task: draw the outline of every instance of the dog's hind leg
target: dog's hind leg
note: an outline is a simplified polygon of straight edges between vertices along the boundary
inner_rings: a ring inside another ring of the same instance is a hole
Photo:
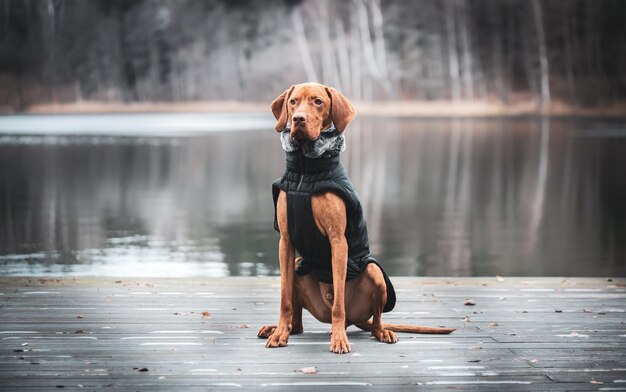
[[[303,304],[302,297],[301,288],[298,283],[299,283],[300,277],[296,275],[294,281],[294,287],[292,303],[293,304],[292,319],[291,323],[292,327],[290,335],[294,335],[303,333],[303,325],[302,318]],[[296,266],[297,264],[298,258],[296,261]]]
[[[370,298],[371,302],[371,309],[373,316],[372,321],[368,320],[366,323],[362,323],[368,325],[372,335],[379,341],[387,343],[395,343],[399,340],[396,335],[392,330],[385,328],[382,322],[382,313],[387,300],[387,288],[383,273],[376,264],[370,263],[367,266],[364,272],[371,285],[371,294]]]
[[[454,328],[444,328],[419,326],[400,324],[390,324],[382,323],[382,311],[386,302],[386,286],[382,272],[374,263],[369,264],[364,272],[364,277],[369,281],[371,293],[371,302],[373,318],[364,322],[356,323],[354,325],[365,331],[370,331],[379,341],[387,343],[395,343],[398,339],[395,332],[401,332],[425,334],[448,334],[454,331]]]
[[[265,325],[267,326],[262,326],[258,331],[257,336],[260,338],[267,338],[275,331],[276,327],[276,325]]]

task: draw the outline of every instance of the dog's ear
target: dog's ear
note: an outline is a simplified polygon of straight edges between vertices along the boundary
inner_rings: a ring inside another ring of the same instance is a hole
[[[344,131],[347,126],[356,116],[356,111],[348,99],[342,94],[332,87],[326,87],[326,90],[331,99],[331,118],[336,129],[341,133]]]
[[[277,120],[277,123],[274,129],[278,132],[282,132],[285,128],[287,124],[288,120],[288,101],[291,94],[295,86],[292,85],[289,89],[285,91],[274,100],[271,105],[271,109],[273,114]]]

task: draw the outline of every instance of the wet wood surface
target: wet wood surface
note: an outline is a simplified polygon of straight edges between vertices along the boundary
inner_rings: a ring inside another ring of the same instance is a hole
[[[626,390],[626,279],[596,278],[488,278],[393,278],[399,300],[394,310],[384,315],[385,322],[455,327],[458,331],[446,336],[400,334],[398,344],[381,344],[353,326],[347,329],[353,352],[343,355],[329,353],[328,325],[321,324],[305,312],[303,334],[290,337],[288,348],[266,349],[255,333],[260,326],[278,321],[279,278],[141,279],[89,278],[64,279],[0,278],[0,391],[89,390],[157,391],[256,390],[390,390],[496,390]]]

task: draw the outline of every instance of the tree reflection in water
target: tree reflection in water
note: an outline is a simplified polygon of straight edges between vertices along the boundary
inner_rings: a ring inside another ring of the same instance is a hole
[[[393,275],[539,275],[586,276],[625,275],[626,247],[626,125],[615,121],[519,118],[505,119],[388,119],[363,117],[346,131],[348,147],[342,159],[361,197],[368,222],[372,251]],[[272,229],[273,209],[269,184],[284,171],[284,155],[274,131],[215,132],[202,136],[172,138],[94,137],[0,137],[0,273],[139,276],[176,276],[277,275],[277,235]]]

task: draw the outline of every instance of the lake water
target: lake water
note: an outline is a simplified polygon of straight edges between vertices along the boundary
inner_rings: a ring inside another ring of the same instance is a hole
[[[223,116],[180,114],[170,115],[64,116],[0,117],[0,275],[193,276],[237,276],[278,275],[277,234],[272,228],[273,211],[270,184],[284,172],[284,156],[270,116]],[[626,120],[592,119],[389,119],[360,117],[346,132],[347,150],[341,157],[362,201],[368,223],[372,252],[392,275],[417,276],[531,276],[626,276]]]

